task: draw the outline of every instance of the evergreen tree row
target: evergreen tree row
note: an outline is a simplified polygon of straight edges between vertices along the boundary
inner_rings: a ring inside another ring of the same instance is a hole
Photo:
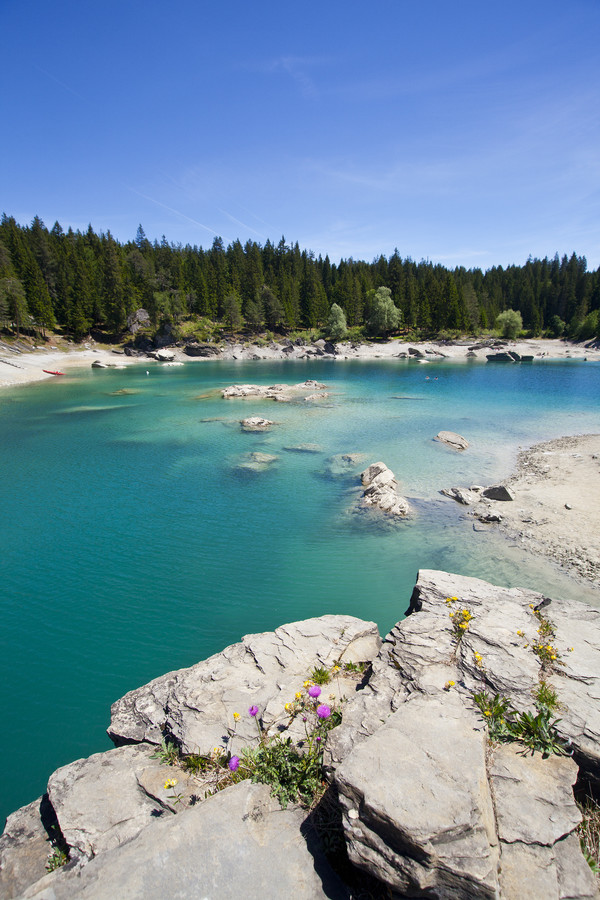
[[[375,292],[384,287],[393,304],[391,320],[395,326],[424,336],[448,332],[476,333],[494,325],[497,315],[510,308],[521,313],[524,329],[535,336],[543,332],[582,339],[600,334],[600,269],[588,273],[586,259],[577,255],[529,260],[522,266],[494,267],[488,270],[455,268],[400,257],[398,253],[369,262],[346,259],[336,263],[281,239],[278,244],[235,241],[226,248],[221,238],[215,238],[210,249],[148,240],[140,225],[134,241],[121,244],[109,233],[64,231],[57,221],[50,231],[38,216],[26,227],[4,214],[0,222],[0,319],[19,329],[34,324],[40,329],[62,328],[79,340],[93,328],[103,328],[116,335],[124,330],[128,314],[143,306],[154,324],[177,323],[189,316],[203,316],[235,328],[245,322],[250,329],[297,329],[324,326],[335,303],[343,311],[348,327],[369,325]]]

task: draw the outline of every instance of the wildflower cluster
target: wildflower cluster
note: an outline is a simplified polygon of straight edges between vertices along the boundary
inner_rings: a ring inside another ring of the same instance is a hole
[[[557,664],[561,665],[560,657],[554,642],[556,634],[555,629],[551,622],[543,615],[541,611],[533,609],[533,614],[537,619],[539,624],[537,630],[538,637],[534,641],[531,648],[541,661],[543,666],[550,667]]]
[[[328,731],[341,722],[341,712],[331,705],[331,701],[324,704],[320,685],[311,677],[284,707],[288,730],[297,719],[301,724],[301,736],[293,741],[291,735],[270,738],[263,726],[258,705],[248,707],[248,715],[256,724],[258,735],[258,747],[241,749],[239,755],[231,753],[231,746],[241,715],[237,712],[233,712],[233,725],[227,729],[228,735],[225,746],[215,747],[207,754],[191,754],[181,755],[176,745],[165,738],[152,756],[169,765],[179,766],[192,775],[202,776],[207,796],[245,778],[270,785],[273,793],[284,807],[290,800],[310,804],[323,787],[323,753]],[[184,794],[174,791],[179,779],[170,777],[164,784],[164,789],[173,791],[170,797],[176,804],[182,802]],[[327,670],[314,669],[310,676],[324,672],[335,675],[342,669],[338,663]]]
[[[469,609],[465,607],[458,609],[453,609],[452,604],[458,603],[458,597],[448,597],[445,601],[450,608],[449,617],[452,621],[453,631],[456,638],[460,641],[468,629],[473,616]]]
[[[483,659],[480,653],[476,651],[473,651],[474,660],[476,667],[480,669],[480,670],[484,670]]]
[[[556,702],[556,695],[548,688],[549,693],[543,693],[539,688],[534,701],[536,712],[516,712],[509,699],[497,694],[492,698],[485,691],[473,694],[473,700],[481,711],[487,723],[489,738],[499,742],[519,742],[533,755],[536,750],[546,757],[553,753],[563,755],[567,753],[565,742],[560,738],[556,728],[559,719],[551,720],[552,710]],[[552,693],[554,697],[551,707],[542,701],[551,699]]]

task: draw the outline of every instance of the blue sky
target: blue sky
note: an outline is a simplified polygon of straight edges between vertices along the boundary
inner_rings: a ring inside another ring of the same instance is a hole
[[[470,267],[524,262],[529,255],[584,254],[591,269],[600,266],[600,2],[596,0],[484,3],[467,0],[385,0],[368,3],[306,0],[302,4],[134,0],[105,0],[101,3],[0,0],[0,50],[3,67],[0,209],[25,224],[38,214],[50,228],[56,219],[64,228],[110,230],[119,241],[133,239],[140,222],[149,238],[209,246],[217,234],[225,240],[290,241],[332,258],[372,259],[383,253]]]

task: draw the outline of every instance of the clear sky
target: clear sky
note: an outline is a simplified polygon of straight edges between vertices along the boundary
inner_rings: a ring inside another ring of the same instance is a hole
[[[113,233],[120,242],[133,239],[141,222],[148,237],[209,247],[214,239],[294,242],[331,258],[373,259],[383,253],[469,267],[526,262],[527,256],[586,254],[590,269],[600,265],[600,0],[506,0],[494,4],[464,0],[410,0],[267,2],[157,0],[0,0],[0,48],[2,67],[0,162],[0,209],[26,225],[37,214],[47,223]]]

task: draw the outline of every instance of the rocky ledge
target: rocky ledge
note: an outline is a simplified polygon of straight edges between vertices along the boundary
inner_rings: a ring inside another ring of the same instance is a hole
[[[266,785],[241,781],[205,799],[206,777],[169,766],[153,752],[167,736],[184,752],[208,754],[226,740],[233,752],[257,745],[258,733],[286,735],[300,743],[302,726],[288,709],[315,666],[332,675],[322,695],[342,712],[342,723],[328,733],[325,762],[351,865],[342,870],[346,881],[358,870],[370,875],[370,896],[505,900],[598,898],[596,881],[580,850],[577,827],[581,817],[572,792],[577,779],[600,781],[600,612],[573,601],[551,600],[531,591],[498,587],[479,580],[435,571],[421,571],[406,615],[381,642],[375,624],[347,616],[326,616],[284,626],[271,633],[251,635],[202,663],[157,679],[114,703],[109,733],[117,748],[61,768],[50,779],[47,795],[10,816],[0,844],[0,896],[60,900],[64,898],[264,897],[347,898],[357,895],[331,867],[319,845],[311,814],[296,805],[282,810]],[[557,722],[548,731],[563,754],[530,753],[522,742],[490,742],[489,731],[497,717],[489,712],[495,694],[513,705],[515,719],[532,709],[541,684],[558,695]],[[70,862],[50,874],[44,874],[49,832],[69,853]],[[175,771],[179,794],[166,789]]]

